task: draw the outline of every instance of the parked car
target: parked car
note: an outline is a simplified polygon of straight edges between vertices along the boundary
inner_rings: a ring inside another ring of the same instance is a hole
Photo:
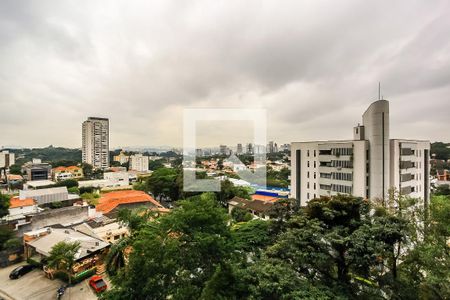
[[[89,285],[98,293],[103,291],[107,289],[107,285],[106,283],[101,276],[93,276],[89,281]]]
[[[10,273],[9,278],[12,279],[17,279],[29,272],[33,270],[36,267],[32,265],[23,265],[16,268]]]

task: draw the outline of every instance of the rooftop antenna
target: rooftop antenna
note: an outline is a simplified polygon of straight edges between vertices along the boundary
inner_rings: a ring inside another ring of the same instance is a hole
[[[378,100],[381,100],[381,84],[379,81],[378,94]]]

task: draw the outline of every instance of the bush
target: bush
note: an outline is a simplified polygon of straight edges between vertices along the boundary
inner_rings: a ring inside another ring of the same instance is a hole
[[[89,193],[93,193],[95,189],[93,188],[95,187],[79,187],[79,192],[80,194]]]
[[[78,187],[70,187],[69,189],[68,187],[68,192],[74,194],[78,194],[79,196],[80,192],[80,191]]]
[[[74,179],[66,179],[68,180],[64,180],[57,183],[56,186],[66,186],[67,188],[78,187],[78,181]]]

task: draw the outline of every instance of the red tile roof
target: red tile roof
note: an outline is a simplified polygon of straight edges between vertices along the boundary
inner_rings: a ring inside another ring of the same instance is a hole
[[[22,207],[31,206],[36,204],[35,200],[31,198],[26,198],[22,200],[21,201],[18,197],[14,197],[10,199],[10,207],[8,208],[15,208]]]
[[[275,202],[279,200],[279,198],[272,196],[262,195],[254,194],[251,196],[252,200],[257,200],[264,201]]]
[[[99,204],[96,206],[96,210],[104,213],[108,213],[114,209],[118,206],[122,204],[141,203],[145,203],[145,202],[153,204],[159,211],[167,211],[160,203],[155,200],[149,195],[144,192],[140,191],[130,190],[124,191],[117,191],[104,194],[99,200]]]

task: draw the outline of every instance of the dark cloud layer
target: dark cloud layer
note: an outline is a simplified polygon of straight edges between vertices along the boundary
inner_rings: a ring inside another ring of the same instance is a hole
[[[111,141],[113,145],[182,145],[182,112],[185,107],[243,107],[268,108],[268,138],[283,142],[311,139],[346,138],[351,137],[351,127],[358,122],[363,111],[377,96],[378,81],[382,82],[384,97],[391,101],[391,134],[396,137],[449,140],[445,127],[449,129],[450,56],[450,7],[447,1],[353,1],[20,1],[0,1],[0,145],[44,146],[50,144],[79,147],[81,142],[81,122],[88,116],[105,116],[111,118]],[[211,144],[221,143],[213,136],[224,136],[211,133]],[[237,143],[237,136],[231,136],[225,143]]]

